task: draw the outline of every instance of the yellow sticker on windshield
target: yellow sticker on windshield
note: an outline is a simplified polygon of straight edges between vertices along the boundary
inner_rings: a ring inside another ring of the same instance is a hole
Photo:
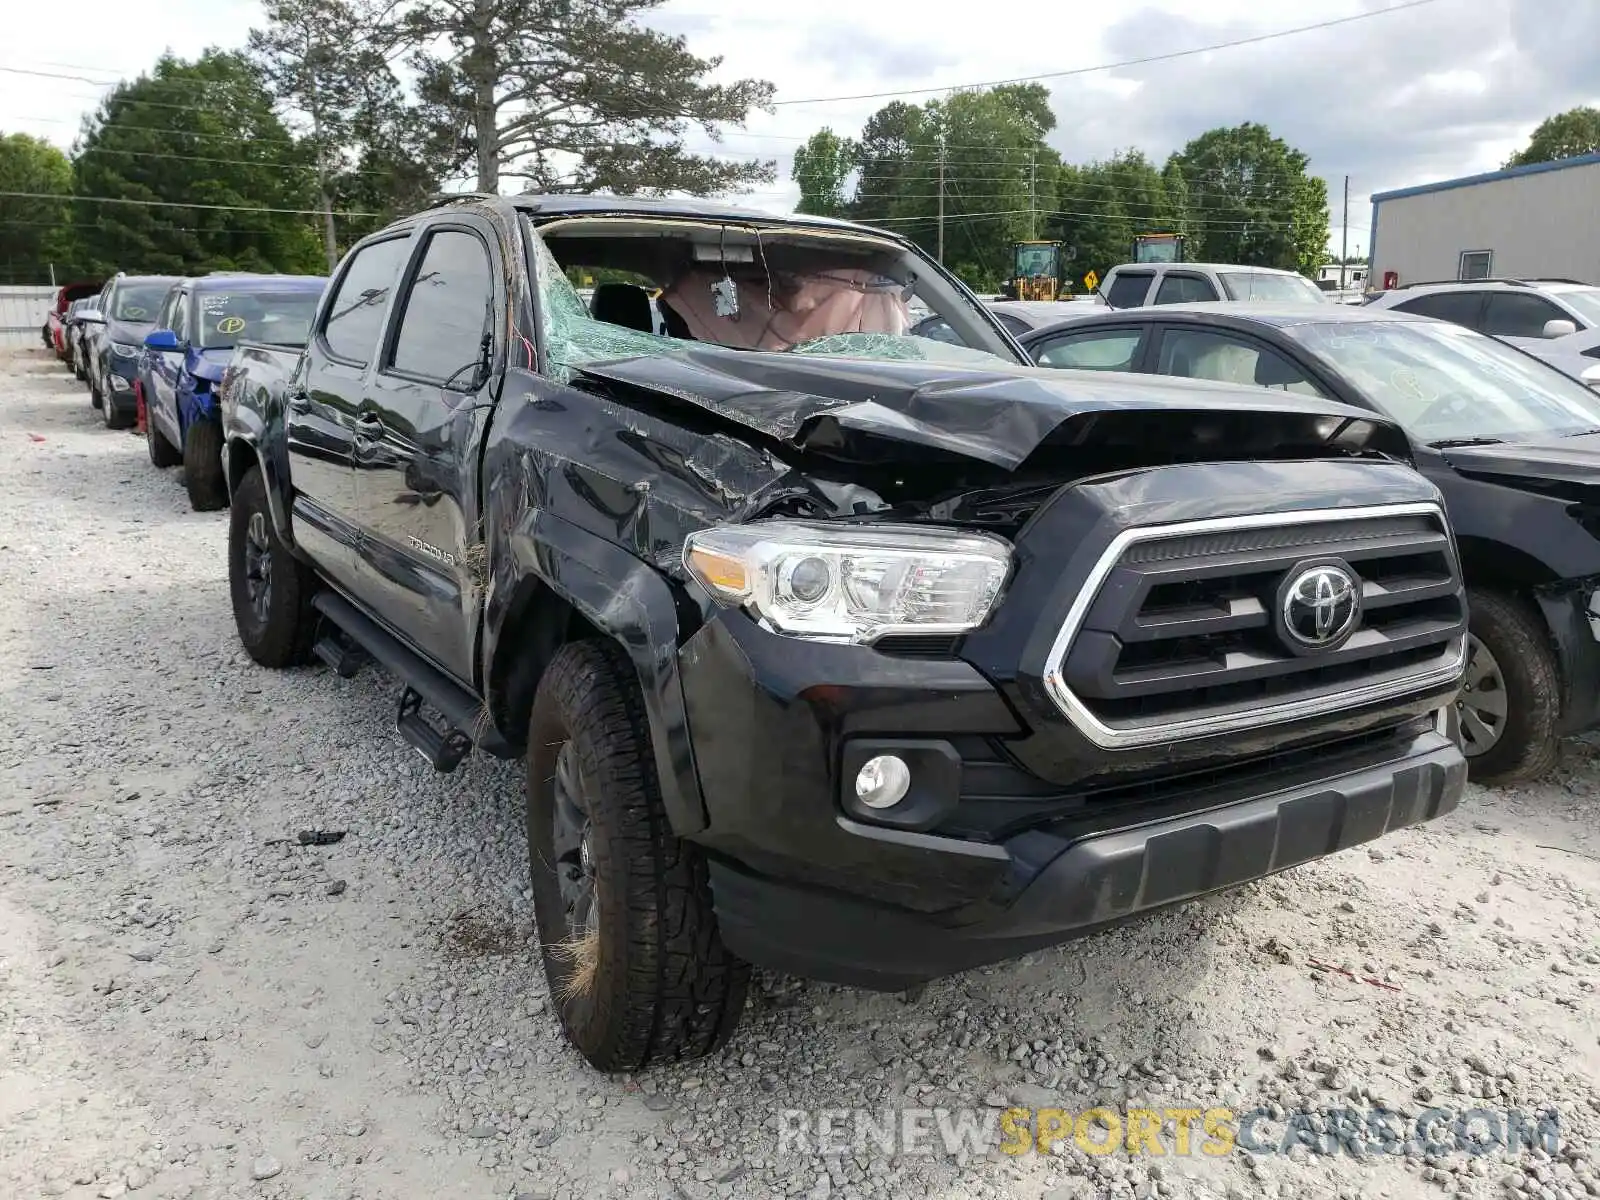
[[[233,316],[222,319],[216,326],[217,332],[224,334],[235,334],[243,330],[245,326],[245,322],[241,317]]]

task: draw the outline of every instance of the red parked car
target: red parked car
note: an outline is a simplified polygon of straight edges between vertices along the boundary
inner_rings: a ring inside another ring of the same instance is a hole
[[[69,304],[74,300],[95,295],[104,287],[104,280],[83,280],[62,285],[57,292],[53,304],[42,329],[42,337],[45,345],[53,349],[58,357],[64,360],[68,358],[69,350],[66,344],[62,318]]]

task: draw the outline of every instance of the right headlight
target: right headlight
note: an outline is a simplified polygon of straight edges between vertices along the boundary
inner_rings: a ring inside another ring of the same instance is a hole
[[[910,525],[841,525],[819,522],[772,520],[711,528],[689,535],[682,555],[686,569],[719,603],[744,607],[779,633],[822,640],[866,643],[891,634],[958,634],[977,628],[988,618],[1010,573],[1012,551],[1008,543],[994,536]]]
[[[110,347],[114,355],[125,358],[135,358],[140,352],[142,347],[138,345],[112,342]]]

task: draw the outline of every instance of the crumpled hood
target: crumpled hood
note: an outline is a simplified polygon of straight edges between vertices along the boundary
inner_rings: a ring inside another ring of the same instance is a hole
[[[1174,418],[1193,422],[1197,450],[1212,442],[1236,451],[1235,457],[1300,449],[1308,453],[1374,450],[1409,460],[1409,446],[1399,428],[1367,411],[1296,394],[1143,375],[1068,371],[1005,365],[960,366],[928,361],[879,361],[695,347],[660,356],[641,356],[581,365],[580,376],[683,400],[801,449],[849,457],[850,444],[866,436],[879,456],[885,443],[939,449],[1013,470],[1046,440],[1080,445],[1115,436],[1127,438],[1140,423]]]
[[[1537,481],[1549,483],[1600,484],[1600,433],[1530,442],[1512,442],[1445,448],[1441,452],[1450,465],[1465,475],[1489,478],[1514,486],[1520,481]]]

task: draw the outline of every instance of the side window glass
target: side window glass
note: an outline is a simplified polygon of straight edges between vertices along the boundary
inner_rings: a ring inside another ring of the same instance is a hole
[[[1481,291],[1465,290],[1430,294],[1394,305],[1397,310],[1435,318],[1472,328],[1479,328],[1479,313],[1483,298]]]
[[[166,327],[172,330],[181,344],[190,340],[192,336],[191,324],[188,318],[191,298],[186,294],[177,294],[170,302],[170,309],[166,319],[172,323]]]
[[[407,292],[390,366],[396,371],[467,389],[471,373],[483,359],[482,340],[490,328],[493,287],[490,263],[485,245],[474,235],[456,230],[441,230],[429,235],[418,270]]]
[[[1141,339],[1141,332],[1137,330],[1111,330],[1073,334],[1051,340],[1037,352],[1036,361],[1042,366],[1057,368],[1120,371],[1131,371]]]
[[[402,237],[371,244],[357,251],[337,285],[321,334],[334,355],[347,361],[365,366],[370,359],[379,335],[391,290],[410,243],[408,238]]]
[[[1160,374],[1270,388],[1309,395],[1321,395],[1320,391],[1297,366],[1272,350],[1216,333],[1191,330],[1169,330],[1163,335],[1157,369]]]
[[[1189,274],[1167,273],[1163,278],[1155,299],[1154,304],[1190,303],[1215,301],[1219,298],[1214,288],[1205,278]]]
[[[1014,336],[1019,337],[1029,331],[1029,327],[1025,321],[1010,313],[995,313],[996,318],[1003,327]]]
[[[1496,336],[1535,338],[1542,337],[1545,323],[1550,320],[1567,318],[1565,313],[1542,297],[1530,293],[1498,292],[1489,296],[1483,331]]]
[[[1143,306],[1153,275],[1149,272],[1137,272],[1135,273],[1118,273],[1112,282],[1106,298],[1112,308],[1121,308]]]

